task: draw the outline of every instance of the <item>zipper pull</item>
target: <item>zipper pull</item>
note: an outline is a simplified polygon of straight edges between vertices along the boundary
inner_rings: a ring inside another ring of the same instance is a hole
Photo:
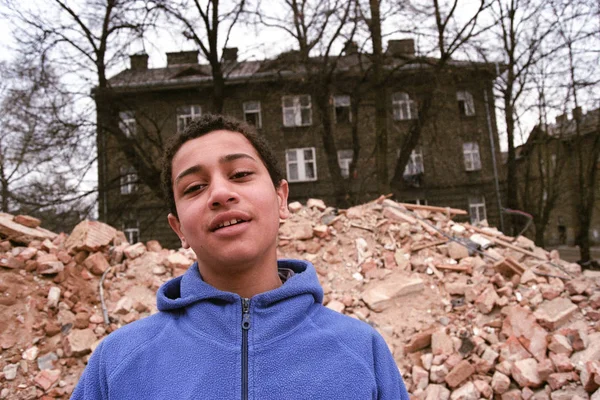
[[[250,329],[250,312],[249,314],[250,299],[244,298],[242,300],[242,330],[246,330]]]

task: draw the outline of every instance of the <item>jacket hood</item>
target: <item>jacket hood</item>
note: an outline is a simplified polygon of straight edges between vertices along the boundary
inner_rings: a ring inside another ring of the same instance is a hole
[[[185,308],[196,303],[206,301],[215,301],[227,303],[235,303],[240,301],[240,296],[234,293],[222,291],[204,282],[200,274],[197,261],[188,268],[185,274],[167,282],[160,287],[157,294],[157,306],[159,311],[174,311]],[[267,307],[291,297],[306,294],[312,295],[315,303],[322,303],[323,297],[323,291],[320,285],[313,265],[306,260],[278,260],[278,269],[285,268],[292,270],[294,274],[281,287],[264,293],[258,294],[251,299],[257,306]]]

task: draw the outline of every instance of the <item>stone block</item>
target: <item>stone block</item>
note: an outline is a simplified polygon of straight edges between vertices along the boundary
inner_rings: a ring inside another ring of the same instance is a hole
[[[450,392],[445,386],[436,384],[430,384],[425,391],[425,400],[448,400],[450,397]]]
[[[108,225],[98,221],[93,221],[85,220],[77,225],[69,236],[65,243],[65,247],[72,253],[83,250],[91,252],[99,251],[102,247],[107,246],[112,242],[117,233],[116,229]]]
[[[526,359],[515,361],[511,370],[511,374],[514,380],[522,387],[537,387],[541,385],[542,381],[539,376],[537,369],[538,365],[537,361],[533,358]]]
[[[380,312],[393,305],[393,300],[400,297],[420,292],[423,290],[424,286],[423,280],[418,277],[412,276],[406,276],[402,274],[396,274],[389,277],[384,281],[380,282],[376,282],[365,289],[362,294],[362,299],[369,308],[374,311]]]
[[[92,347],[97,339],[95,333],[89,328],[87,329],[73,329],[65,338],[63,344],[65,354],[69,357],[79,357],[88,354],[92,351]]]
[[[544,301],[537,309],[534,314],[538,322],[547,329],[552,331],[566,323],[569,319],[579,308],[568,299],[560,297],[549,301]]]
[[[474,367],[467,360],[463,360],[454,367],[448,374],[445,379],[445,381],[450,388],[455,388],[471,376],[475,371]]]
[[[475,385],[471,382],[467,382],[467,383],[457,389],[453,391],[450,397],[451,400],[479,400],[480,394]]]
[[[92,254],[85,259],[84,265],[92,274],[97,275],[102,275],[110,266],[103,253],[99,252]]]

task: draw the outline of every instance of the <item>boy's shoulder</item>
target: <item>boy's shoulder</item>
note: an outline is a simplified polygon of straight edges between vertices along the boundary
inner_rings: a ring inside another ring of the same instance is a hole
[[[152,315],[133,322],[119,328],[111,333],[102,340],[98,349],[102,352],[102,360],[121,360],[126,358],[131,354],[151,344],[164,330],[168,328],[173,319],[172,313],[159,312]]]
[[[314,323],[324,330],[333,334],[346,343],[350,343],[360,347],[368,343],[375,341],[383,340],[381,336],[374,327],[367,323],[356,318],[346,315],[340,313],[324,306],[321,306],[318,312],[313,315],[312,319]]]

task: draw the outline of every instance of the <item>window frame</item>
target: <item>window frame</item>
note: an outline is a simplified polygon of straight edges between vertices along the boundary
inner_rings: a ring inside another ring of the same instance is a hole
[[[487,211],[485,201],[485,196],[471,196],[468,200],[469,214],[470,222],[474,225],[479,223],[482,221],[487,219]],[[481,209],[483,212],[483,218],[480,218]]]
[[[477,142],[463,142],[463,157],[464,161],[465,171],[469,172],[474,171],[479,171],[482,169],[480,153],[479,146]],[[470,144],[472,148],[467,148]]]
[[[136,118],[135,111],[131,110],[124,111],[119,111],[119,123],[118,125],[121,132],[124,133],[127,138],[130,138],[136,135],[137,131],[137,122]]]
[[[348,123],[352,122],[351,101],[351,96],[344,94],[339,94],[337,95],[333,95],[333,105],[334,121],[336,124],[341,123]],[[347,108],[347,113],[348,119],[342,121],[338,119],[338,110],[343,108]]]
[[[421,146],[416,146],[411,152],[409,160],[404,169],[403,176],[415,176],[420,174],[424,174],[424,170],[423,151]],[[415,169],[412,172],[411,169]]]
[[[282,97],[282,109],[283,127],[297,127],[312,126],[312,101],[310,95],[287,95]],[[307,122],[303,122],[302,117],[302,110],[307,111],[308,118]],[[291,115],[295,121],[293,123],[289,123],[286,112],[291,112]],[[308,99],[308,105],[302,105],[302,104],[301,98]],[[291,100],[292,106],[286,106],[286,100]]]
[[[243,107],[244,119],[247,123],[251,124],[252,123],[248,121],[247,116],[249,114],[257,114],[257,120],[256,118],[257,123],[251,125],[254,125],[256,129],[261,129],[262,127],[262,111],[261,102],[257,100],[251,100],[243,102]],[[250,105],[251,104],[256,104],[258,105],[257,109],[248,109],[248,105]]]
[[[344,179],[348,179],[350,176],[350,167],[352,162],[353,156],[353,151],[354,150],[350,149],[337,150],[338,166],[339,164],[341,174]]]
[[[317,181],[318,177],[316,157],[316,147],[306,147],[304,148],[291,148],[285,150],[286,168],[286,175],[288,183],[305,182],[310,182]],[[292,179],[290,175],[290,164],[296,164],[298,177],[297,179]],[[306,177],[306,164],[309,163],[313,164],[314,177]],[[306,150],[310,150],[312,153],[312,160],[305,160],[304,153]],[[290,152],[296,152],[296,160],[290,160],[289,156]]]
[[[178,106],[176,112],[177,129],[177,133],[182,133],[192,120],[202,115],[202,107],[197,104],[191,104],[187,105]],[[197,109],[198,113],[195,113]]]
[[[412,120],[418,118],[418,112],[416,108],[416,103],[410,96],[407,92],[400,91],[392,93],[392,106],[393,118],[395,121],[399,121]]]
[[[120,195],[130,195],[135,193],[138,189],[138,175],[136,170],[132,167],[120,167]]]
[[[460,114],[467,117],[475,116],[476,115],[474,99],[472,94],[466,90],[460,90],[456,92],[456,98],[458,103]]]

